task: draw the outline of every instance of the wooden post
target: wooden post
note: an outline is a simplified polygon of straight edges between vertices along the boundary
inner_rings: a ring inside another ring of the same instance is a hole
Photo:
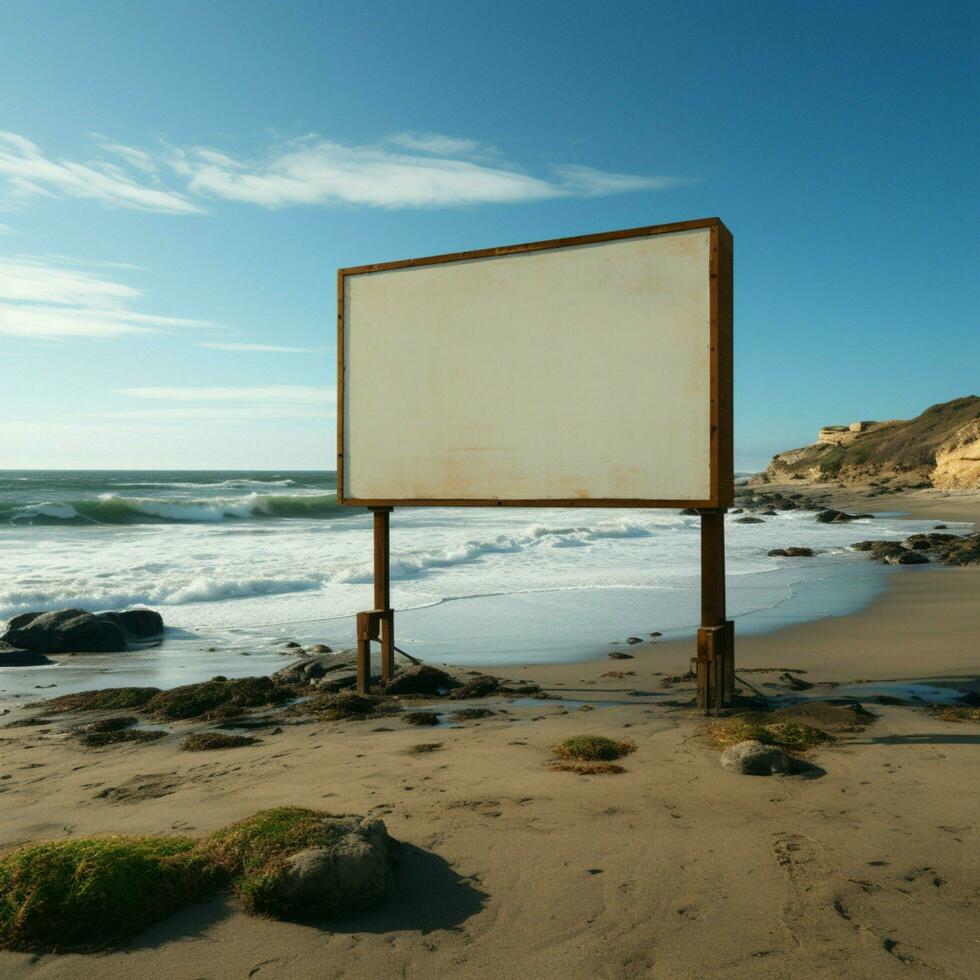
[[[734,688],[734,623],[726,619],[724,524],[725,508],[701,510],[701,627],[698,631],[697,684],[698,708],[705,714],[715,713],[732,699]]]
[[[390,507],[372,507],[374,538],[374,612],[379,614],[381,649],[381,676],[383,682],[392,679],[394,669],[394,617],[390,599]],[[378,638],[376,634],[371,638]]]

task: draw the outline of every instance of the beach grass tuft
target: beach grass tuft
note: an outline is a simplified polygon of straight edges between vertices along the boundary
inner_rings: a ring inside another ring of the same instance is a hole
[[[635,743],[629,740],[617,741],[603,736],[593,735],[580,735],[568,738],[553,747],[553,752],[558,758],[578,762],[606,762],[618,759],[635,751]]]
[[[63,840],[27,845],[0,858],[0,948],[45,952],[71,948],[97,949],[115,945],[184,906],[201,899],[221,883],[205,859],[196,850],[196,842],[186,837],[151,837],[107,836]]]
[[[180,744],[181,749],[187,751],[205,751],[249,746],[257,743],[258,739],[252,736],[232,735],[215,732],[203,732],[192,734],[185,737]]]
[[[951,722],[980,722],[980,707],[974,706],[966,706],[932,705],[932,712],[941,720]]]
[[[407,754],[426,754],[440,750],[444,744],[440,742],[434,742],[432,743],[419,743],[411,746],[405,750]]]
[[[827,731],[795,720],[781,718],[778,713],[751,712],[718,720],[708,725],[704,731],[711,742],[720,747],[727,747],[748,740],[755,740],[764,744],[777,745],[791,752],[805,752],[819,745],[835,741],[834,736]]]

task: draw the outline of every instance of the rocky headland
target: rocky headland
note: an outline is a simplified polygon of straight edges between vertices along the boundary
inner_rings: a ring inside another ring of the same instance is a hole
[[[867,488],[871,496],[925,488],[951,490],[980,489],[980,397],[972,395],[932,406],[912,420],[856,421],[846,425],[831,425],[820,430],[817,441],[809,445],[776,454],[763,474],[754,479],[752,484],[817,483],[834,482],[848,487]]]

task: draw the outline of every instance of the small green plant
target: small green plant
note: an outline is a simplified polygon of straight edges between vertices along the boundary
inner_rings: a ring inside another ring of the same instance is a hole
[[[618,759],[635,751],[636,745],[630,740],[617,741],[603,736],[591,735],[581,735],[568,738],[553,747],[554,754],[561,759],[589,762],[606,762]]]
[[[255,744],[258,740],[252,736],[232,735],[215,732],[202,732],[185,736],[180,745],[181,749],[187,751],[205,751],[249,746]]]
[[[186,837],[107,837],[68,839],[24,846],[0,859],[0,948],[45,952],[69,948],[92,949],[114,945],[186,905],[199,900],[220,884],[219,877],[196,851],[196,842]]]

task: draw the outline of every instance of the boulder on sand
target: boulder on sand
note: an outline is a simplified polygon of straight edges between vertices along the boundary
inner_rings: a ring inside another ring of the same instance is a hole
[[[261,899],[261,911],[286,919],[301,920],[334,915],[343,915],[369,908],[381,902],[391,893],[394,884],[393,867],[396,844],[388,835],[382,820],[352,816],[323,816],[321,822],[329,827],[330,845],[306,848],[286,857],[274,872],[260,876],[258,892]]]
[[[133,610],[121,613],[113,612],[95,614],[79,609],[66,609],[40,613],[25,613],[12,618],[0,640],[11,647],[43,653],[96,652],[117,652],[125,650],[130,640],[144,640],[163,632],[162,616],[151,610]]]
[[[460,686],[458,682],[445,671],[427,664],[418,664],[399,670],[384,687],[384,693],[390,695],[414,694],[419,695],[440,695]]]
[[[790,761],[784,750],[777,746],[764,744],[757,740],[751,739],[736,743],[726,748],[721,757],[721,765],[728,770],[741,774],[752,775],[769,775],[789,772],[791,768]]]

